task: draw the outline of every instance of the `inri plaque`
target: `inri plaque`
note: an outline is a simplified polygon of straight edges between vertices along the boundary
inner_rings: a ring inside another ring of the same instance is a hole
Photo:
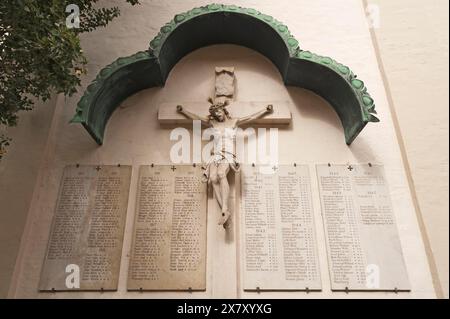
[[[128,290],[206,290],[206,222],[207,200],[207,184],[202,181],[203,169],[198,166],[180,165],[176,166],[158,165],[140,167],[136,211],[131,260],[128,277]]]
[[[382,165],[317,165],[317,171],[320,191],[323,216],[327,242],[327,247],[332,285],[332,290],[380,290],[393,291],[410,289],[388,188],[384,177]]]
[[[241,174],[241,248],[243,259],[243,290],[321,290],[321,283],[311,194],[310,179],[308,166],[282,165],[269,170],[256,166],[243,166]]]
[[[124,229],[126,216],[131,173],[131,166],[67,166],[63,174],[49,241],[40,281],[39,290],[44,291],[91,290],[117,290]]]

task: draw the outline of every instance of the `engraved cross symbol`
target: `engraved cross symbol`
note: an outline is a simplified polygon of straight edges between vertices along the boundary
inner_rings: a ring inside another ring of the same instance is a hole
[[[101,168],[102,167],[98,166],[95,168],[97,172],[101,170]]]
[[[176,169],[175,165],[174,167],[173,165],[171,168],[172,171],[175,171]]]
[[[350,170],[351,172],[354,168],[350,165],[348,167],[349,172]]]
[[[275,171],[279,168],[276,166],[274,166],[272,167],[273,171]]]

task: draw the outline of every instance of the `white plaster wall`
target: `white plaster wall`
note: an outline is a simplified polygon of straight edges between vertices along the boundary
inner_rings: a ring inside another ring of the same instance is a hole
[[[68,125],[80,95],[66,100],[59,98],[45,156],[32,201],[18,261],[9,297],[36,297],[41,298],[88,297],[112,298],[123,297],[293,297],[297,298],[326,297],[361,297],[374,298],[419,297],[430,298],[435,296],[427,261],[409,190],[382,80],[364,14],[364,8],[360,0],[276,1],[255,1],[233,1],[234,4],[255,8],[286,23],[299,40],[302,47],[320,54],[329,55],[352,68],[366,83],[377,104],[377,109],[382,119],[380,124],[368,126],[349,149],[345,144],[343,132],[337,117],[325,101],[309,92],[298,88],[285,88],[277,71],[269,61],[252,51],[231,46],[210,47],[200,50],[185,58],[172,72],[164,89],[152,89],[140,92],[126,100],[110,120],[103,147],[98,147],[80,125]],[[169,101],[195,101],[204,99],[212,90],[214,65],[236,65],[239,86],[238,97],[241,101],[289,100],[294,103],[292,127],[280,131],[280,161],[287,163],[308,163],[314,177],[314,163],[376,162],[384,164],[392,195],[399,231],[413,292],[396,295],[392,293],[353,293],[349,295],[330,292],[323,229],[321,222],[316,182],[313,177],[314,201],[323,287],[320,293],[308,294],[300,292],[286,293],[243,294],[228,278],[235,278],[237,272],[236,241],[224,241],[223,234],[213,217],[208,219],[208,262],[207,291],[195,293],[126,293],[126,279],[134,214],[134,200],[129,203],[119,287],[119,291],[111,293],[73,293],[41,294],[37,293],[37,284],[47,242],[62,170],[65,165],[74,163],[93,164],[132,164],[133,168],[131,199],[135,198],[138,164],[167,163],[170,146],[168,129],[161,129],[156,119],[157,103]],[[208,2],[202,1],[144,1],[140,7],[124,8],[121,16],[106,29],[87,35],[83,39],[83,46],[89,61],[89,74],[82,83],[85,88],[102,67],[121,56],[125,56],[146,48],[160,26],[171,19],[174,14]],[[211,252],[221,251],[231,258],[222,260],[213,259]],[[123,7],[122,1],[107,1]]]
[[[449,28],[449,2],[445,0],[422,1],[418,0],[371,0],[368,2],[379,6],[380,19],[379,27],[374,30],[385,72],[392,95],[393,103],[402,135],[420,210],[424,221],[425,231],[430,241],[430,245],[444,297],[449,298],[449,189],[448,184],[449,146],[449,64]]]
[[[37,102],[33,111],[20,113],[19,126],[7,129],[7,135],[12,138],[11,146],[7,148],[7,153],[0,162],[0,298],[6,298],[20,245],[21,239],[40,167],[44,148],[46,143],[52,118],[56,103],[56,99],[52,99],[45,103]]]

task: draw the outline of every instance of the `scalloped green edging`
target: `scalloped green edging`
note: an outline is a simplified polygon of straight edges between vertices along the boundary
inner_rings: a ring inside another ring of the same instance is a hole
[[[373,114],[376,114],[375,108],[375,104],[373,99],[368,92],[366,87],[363,81],[357,78],[357,76],[351,71],[349,67],[342,64],[328,57],[323,57],[308,51],[303,51],[299,50],[295,57],[299,59],[302,59],[310,61],[321,64],[335,72],[345,79],[358,98],[362,107],[361,109],[363,114],[364,120],[368,122],[379,122],[379,119]]]
[[[72,118],[71,123],[82,123],[87,117],[91,106],[93,101],[98,93],[102,88],[106,80],[112,75],[119,70],[135,63],[139,61],[145,61],[143,60],[154,58],[154,56],[148,52],[141,51],[137,53],[127,57],[122,57],[105,67],[100,71],[96,77],[86,89],[84,94],[77,105],[76,112],[75,116]]]
[[[98,144],[102,144],[107,121],[114,110],[126,97],[142,89],[158,86],[163,86],[171,69],[186,54],[205,45],[217,43],[237,43],[258,51],[270,59],[278,68],[286,85],[293,85],[310,89],[323,97],[333,106],[341,120],[347,144],[351,144],[367,123],[380,121],[375,115],[375,104],[364,83],[351,71],[349,67],[337,62],[330,57],[320,56],[309,51],[300,50],[298,41],[291,34],[287,26],[270,16],[253,9],[232,5],[210,4],[202,7],[198,7],[183,13],[176,14],[172,20],[164,25],[150,43],[148,51],[140,52],[128,57],[120,58],[100,71],[96,78],[87,88],[77,107],[75,115],[71,122],[82,124]],[[228,31],[225,35],[223,29]],[[217,42],[217,38],[223,42]],[[252,30],[252,34],[247,33]]]
[[[208,5],[194,8],[186,12],[175,15],[173,19],[162,27],[159,33],[150,43],[150,47],[153,51],[156,57],[159,57],[160,50],[165,41],[178,26],[190,20],[200,16],[218,12],[227,12],[237,14],[247,15],[257,19],[271,26],[276,33],[283,39],[290,54],[292,56],[296,53],[299,47],[299,42],[290,34],[288,27],[281,22],[252,8],[245,8],[234,5],[210,4]]]

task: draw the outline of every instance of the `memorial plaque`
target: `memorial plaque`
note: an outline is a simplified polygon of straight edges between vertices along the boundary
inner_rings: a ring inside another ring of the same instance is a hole
[[[140,166],[135,221],[133,238],[132,253],[128,277],[128,290],[206,290],[206,223],[207,201],[207,184],[202,181],[203,169],[198,166],[181,165],[177,166],[155,165],[153,166]]]
[[[61,183],[48,246],[44,263],[39,287],[41,291],[93,290],[117,290],[124,230],[127,208],[131,174],[131,166],[66,166]]]
[[[391,291],[401,290],[408,291],[410,288],[391,202],[388,187],[385,180],[382,166],[376,165],[317,165],[317,171],[320,191],[324,225],[326,234],[328,258],[332,283],[332,290],[380,290]]]
[[[321,283],[312,203],[309,171],[308,166],[281,165],[273,168],[271,172],[258,167],[246,166],[242,167],[241,176],[241,244],[243,275],[243,290],[321,290]]]

